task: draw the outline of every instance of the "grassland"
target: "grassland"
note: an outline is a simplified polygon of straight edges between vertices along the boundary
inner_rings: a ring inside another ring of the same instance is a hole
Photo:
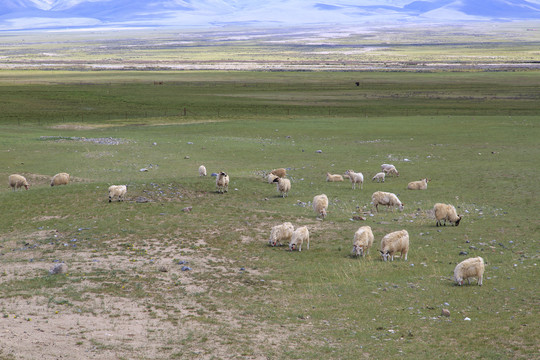
[[[426,358],[538,358],[539,221],[534,216],[540,211],[536,188],[540,155],[538,101],[539,72],[397,73],[378,72],[360,73],[143,72],[5,71],[0,73],[1,122],[0,127],[0,179],[19,172],[31,181],[31,190],[13,192],[6,186],[0,187],[1,321],[0,359],[58,358],[143,359],[256,358],[281,359]],[[266,246],[270,227],[284,221],[310,228],[311,247],[299,253]],[[408,261],[381,262],[375,251],[382,235],[405,227],[412,237]],[[454,286],[451,273],[459,261],[478,254],[487,261],[484,286]],[[435,202],[452,202],[465,217],[459,227],[437,228],[429,212]],[[367,259],[350,258],[354,231],[361,225],[371,225],[377,240]],[[395,191],[406,205],[405,212],[373,211],[369,203],[375,190]],[[288,167],[293,189],[287,198],[279,198],[274,186],[265,183],[261,175],[275,167]],[[325,183],[325,172],[341,173],[350,168],[365,173],[364,190],[352,190],[349,183]],[[210,172],[227,171],[232,179],[229,194],[216,195],[213,178],[198,178],[197,169],[203,162]],[[318,222],[308,203],[318,193],[326,193],[331,201],[326,220]],[[379,184],[368,181],[383,163],[395,163],[402,175]],[[106,190],[112,183],[128,183],[128,201],[108,204]],[[49,177],[60,171],[68,171],[75,179],[66,187],[49,187]],[[424,177],[432,178],[427,191],[406,191],[406,183]],[[68,274],[52,276],[47,271],[59,260],[69,265]],[[450,309],[451,317],[440,316],[442,308]],[[351,221],[354,215],[366,216],[366,221]]]

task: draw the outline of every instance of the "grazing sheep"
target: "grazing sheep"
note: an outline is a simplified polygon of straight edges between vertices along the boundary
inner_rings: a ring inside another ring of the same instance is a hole
[[[69,183],[70,179],[70,175],[67,173],[58,173],[53,177],[51,181],[50,186],[66,185]]]
[[[378,205],[386,205],[387,207],[394,206],[398,206],[398,207],[401,212],[404,208],[404,205],[398,198],[395,194],[387,192],[377,191],[372,194],[372,204],[376,207],[377,213],[378,211]]]
[[[380,172],[376,174],[375,175],[372,179],[372,181],[378,180],[376,181],[378,182],[385,182],[385,175],[387,175],[383,172]]]
[[[278,178],[279,177],[271,173],[269,175],[268,173],[267,180],[269,184],[271,184],[275,181],[274,180]]]
[[[109,204],[116,196],[118,199],[118,201],[123,201],[126,193],[127,193],[127,185],[112,185],[108,188],[109,200]]]
[[[370,226],[362,226],[356,231],[354,235],[353,248],[352,252],[354,256],[360,256],[365,257],[366,254],[369,253],[369,249],[372,245],[374,240],[374,236],[372,230]]]
[[[390,175],[399,177],[399,173],[395,167],[393,168],[391,168],[383,171],[388,175]]]
[[[271,174],[275,175],[281,178],[285,178],[286,176],[286,169],[282,168],[278,168],[271,171]]]
[[[344,181],[343,176],[339,174],[331,174],[327,172],[326,175],[326,181],[329,182],[340,182]]]
[[[292,251],[297,249],[298,247],[298,251],[301,251],[302,244],[303,242],[307,242],[307,249],[309,249],[309,232],[306,226],[305,226],[297,228],[293,233],[289,245],[289,250]]]
[[[434,212],[436,220],[436,226],[443,226],[442,222],[444,219],[444,226],[446,226],[446,221],[448,221],[455,224],[455,226],[458,226],[463,216],[457,214],[455,207],[453,205],[440,203],[436,203],[434,206]]]
[[[323,220],[326,215],[327,215],[328,202],[328,198],[325,194],[321,194],[316,196],[313,198],[313,209],[317,215],[318,216],[320,216]]]
[[[289,179],[281,178],[279,177],[273,180],[277,183],[277,190],[282,196],[283,197],[288,196],[288,192],[290,191],[291,187],[291,183]]]
[[[361,187],[361,189],[363,188],[363,184],[364,178],[362,173],[356,173],[351,170],[347,170],[346,173],[350,178],[352,184],[352,188],[355,189],[357,183],[360,183]]]
[[[390,256],[391,261],[393,261],[395,253],[400,252],[403,259],[407,261],[407,257],[409,248],[409,233],[405,230],[401,230],[390,233],[384,236],[381,241],[381,248],[380,252],[384,261],[387,261]]]
[[[216,182],[217,192],[220,193],[228,192],[229,178],[229,176],[224,172],[219,172],[216,178]]]
[[[381,171],[383,171],[383,172],[389,169],[394,168],[396,167],[392,164],[382,164],[381,167]]]
[[[28,183],[25,177],[21,175],[15,174],[13,174],[8,177],[9,186],[10,185],[14,191],[24,186],[26,190],[28,190],[30,185]]]
[[[205,166],[203,165],[202,164],[199,168],[199,176],[207,176],[207,171]]]
[[[269,240],[269,245],[271,246],[282,245],[282,242],[290,241],[295,228],[293,226],[290,222],[284,222],[286,223],[272,227]]]
[[[455,267],[454,272],[454,278],[457,283],[461,286],[466,278],[470,284],[470,277],[476,277],[478,285],[481,286],[482,284],[484,271],[485,269],[484,261],[482,257],[476,257],[467,259],[461,262]]]
[[[408,183],[407,189],[412,190],[425,190],[427,189],[428,181],[430,181],[426,178],[425,178],[418,181],[415,181]]]

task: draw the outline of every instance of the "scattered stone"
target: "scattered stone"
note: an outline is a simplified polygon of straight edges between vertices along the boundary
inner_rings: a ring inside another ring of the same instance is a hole
[[[357,216],[353,216],[352,219],[358,221],[365,221],[366,219],[365,217],[356,215]]]
[[[218,174],[216,173],[212,173],[211,176],[213,177],[217,177]]]
[[[161,272],[168,272],[168,268],[165,266],[160,266],[158,270]]]
[[[59,274],[63,274],[67,273],[68,269],[67,265],[64,263],[56,263],[49,271],[49,273],[52,275]]]
[[[458,254],[461,255],[467,255],[469,254],[465,251],[462,251]]]
[[[316,153],[322,153],[322,150],[317,150]]]
[[[193,145],[193,142],[187,142],[188,145]]]
[[[470,321],[472,320],[468,317],[466,317],[465,316],[464,321]]]
[[[187,266],[184,266],[180,269],[183,271],[188,271],[193,270],[191,268]]]
[[[190,156],[187,155],[183,158],[186,159],[190,159]]]
[[[450,311],[447,309],[442,309],[442,311],[441,315],[446,317],[450,317]]]
[[[152,145],[157,146],[157,143],[155,142],[152,143],[154,144]]]
[[[143,172],[147,172],[148,170],[148,168],[142,168],[138,171]]]
[[[181,210],[184,212],[191,212],[192,208],[193,207],[189,206],[184,208]]]

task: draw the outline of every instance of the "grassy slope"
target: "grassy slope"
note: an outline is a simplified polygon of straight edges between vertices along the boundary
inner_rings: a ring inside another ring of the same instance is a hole
[[[74,73],[54,78],[73,85],[23,85],[4,82],[2,89],[6,111],[0,133],[2,178],[17,171],[33,179],[31,192],[11,192],[6,186],[0,190],[0,200],[5,211],[0,221],[3,262],[22,266],[30,260],[40,268],[4,273],[1,301],[7,315],[11,300],[47,295],[51,312],[83,310],[98,317],[101,313],[89,303],[90,295],[124,297],[154,310],[159,318],[173,324],[198,323],[200,329],[162,344],[161,356],[189,357],[192,349],[219,356],[216,343],[231,353],[252,357],[264,355],[274,358],[355,358],[362,354],[374,357],[453,357],[457,348],[465,357],[529,357],[537,355],[538,269],[538,223],[533,216],[539,209],[534,189],[537,176],[539,118],[508,113],[532,113],[539,94],[534,84],[538,74],[239,74],[169,74],[179,82],[159,87],[148,83],[161,74],[120,74],[118,86],[79,86],[77,82],[102,82],[91,74]],[[296,254],[265,246],[270,227],[285,220],[311,228],[311,250]],[[349,183],[325,183],[325,171],[341,173],[350,167],[370,178],[384,162],[396,163],[402,175],[381,185],[367,181],[363,190],[351,191]],[[450,279],[455,264],[463,259],[459,251],[483,256],[487,263],[484,287],[455,287]],[[404,228],[412,235],[409,262],[382,263],[375,253],[384,233]],[[349,221],[358,209],[368,211],[371,192],[381,189],[398,193],[407,208],[403,213],[381,212],[361,223]],[[220,116],[195,113],[185,117],[154,117],[108,121],[111,112],[175,109],[187,102],[204,111],[223,105]],[[256,172],[281,166],[291,167],[292,191],[288,198],[278,198],[274,187],[261,181]],[[437,229],[428,213],[435,202],[452,202],[465,217],[460,226]],[[362,224],[372,226],[377,240],[366,260],[349,258],[354,230]],[[60,117],[47,115],[50,99],[55,99],[54,113],[75,114],[88,107],[85,123],[114,125],[84,129],[50,128]],[[213,178],[198,179],[197,168],[203,162],[210,172],[225,170],[231,175],[230,193],[221,197],[214,193]],[[148,203],[106,203],[106,187],[112,183],[128,183],[130,200],[142,195],[155,201]],[[324,191],[330,198],[329,217],[323,222],[316,222],[311,208],[297,205]],[[116,137],[130,142],[112,147],[76,141],[41,140],[40,136]],[[362,89],[373,112],[383,117],[364,116],[352,79],[360,79],[373,85]],[[49,188],[46,177],[62,170],[77,178],[69,187]],[[70,275],[51,279],[45,271],[56,258],[69,263]],[[406,182],[423,177],[432,178],[427,192],[405,191]],[[119,262],[107,272],[87,265],[93,260],[106,261],[110,256]],[[194,270],[187,274],[179,272],[172,260],[189,259]],[[35,237],[37,231],[57,229],[62,240]],[[152,264],[165,263],[172,270],[160,274]],[[26,94],[41,94],[36,102],[23,101]],[[187,293],[186,283],[199,286],[199,292]],[[443,307],[453,312],[449,319],[439,316]],[[179,312],[190,303],[192,314],[186,317]],[[431,99],[432,86],[443,96]],[[295,114],[277,114],[290,106]],[[180,212],[184,206],[194,206],[191,213]],[[335,116],[355,112],[361,116]],[[46,121],[35,123],[41,113]],[[19,99],[28,106],[13,105]],[[430,116],[411,116],[426,111]],[[153,164],[149,172],[138,171]]]

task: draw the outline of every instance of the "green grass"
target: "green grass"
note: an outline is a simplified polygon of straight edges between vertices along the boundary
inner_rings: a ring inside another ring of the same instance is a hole
[[[10,303],[44,297],[49,312],[31,318],[54,316],[55,311],[132,321],[128,314],[100,304],[94,299],[126,299],[144,309],[147,317],[188,331],[163,337],[156,326],[147,328],[147,336],[160,344],[162,358],[224,357],[228,356],[303,359],[334,358],[455,358],[456,351],[466,358],[533,358],[538,356],[538,226],[537,165],[539,157],[538,72],[432,74],[390,73],[74,73],[35,72],[40,81],[26,85],[10,72],[0,74],[3,113],[0,128],[0,178],[19,172],[31,181],[31,190],[12,192],[7,186],[1,187],[0,250],[5,270],[1,276],[0,305],[8,316],[29,317],[21,310],[13,315]],[[311,234],[311,249],[293,253],[266,245],[271,226],[286,221],[308,226]],[[451,275],[456,264],[465,258],[460,252],[483,256],[487,264],[483,287],[454,285]],[[409,261],[381,262],[376,251],[383,234],[405,228],[411,235]],[[428,213],[436,202],[453,203],[464,217],[459,227],[437,228]],[[370,213],[370,195],[377,190],[394,191],[406,205],[405,211]],[[376,242],[365,260],[350,258],[353,234],[360,225],[372,226]],[[288,198],[278,198],[275,186],[264,183],[259,174],[277,167],[287,167],[293,186]],[[325,183],[325,172],[342,173],[348,168],[365,173],[364,190],[352,190],[349,183]],[[224,170],[232,177],[227,195],[216,195],[214,178],[198,178],[198,165],[205,164],[209,173]],[[327,219],[318,222],[308,202],[322,192],[331,199]],[[383,163],[395,163],[402,175],[380,184],[369,181]],[[108,184],[128,184],[128,201],[107,203]],[[75,178],[68,186],[50,188],[49,177],[64,170]],[[68,263],[69,274],[52,277],[46,273],[56,259]],[[405,191],[407,182],[426,177],[432,179],[426,191]],[[116,348],[100,339],[76,338],[74,346],[93,344],[103,351]],[[120,145],[102,145],[73,138],[123,138]],[[366,211],[366,222],[350,221],[351,216]],[[181,272],[178,260],[187,260],[193,271]],[[149,81],[162,76],[169,80],[160,87]],[[186,116],[171,115],[186,106],[190,109]],[[451,318],[440,317],[442,308],[451,310]],[[134,349],[128,343],[115,349]],[[357,89],[354,80],[365,84]],[[190,213],[181,210],[192,205]]]

